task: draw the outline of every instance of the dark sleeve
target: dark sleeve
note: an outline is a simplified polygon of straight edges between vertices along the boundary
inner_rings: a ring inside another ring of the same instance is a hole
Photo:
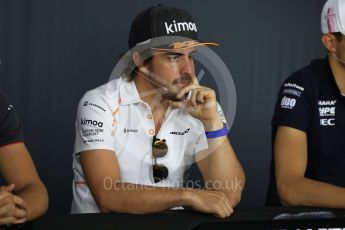
[[[10,104],[8,99],[4,94],[4,93],[0,91],[0,146],[16,142],[20,142],[23,141],[23,134],[21,124],[13,106]]]
[[[298,129],[302,131],[306,132],[311,121],[312,115],[312,87],[311,83],[307,77],[300,74],[294,74],[285,81],[280,89],[277,102],[276,102],[274,115],[272,121],[272,126],[275,127],[282,126],[286,126]]]

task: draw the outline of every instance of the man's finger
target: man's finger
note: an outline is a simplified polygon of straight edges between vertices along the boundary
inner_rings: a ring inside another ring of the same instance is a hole
[[[17,219],[14,217],[0,217],[0,225],[13,224]]]
[[[15,209],[14,210],[10,212],[10,216],[12,216],[18,219],[22,219],[27,217],[27,211],[22,209],[17,208]]]
[[[202,88],[200,85],[190,84],[192,85],[189,85],[181,89],[180,90],[176,96],[177,98],[181,98],[187,93],[191,90]]]
[[[27,218],[22,218],[20,219],[19,219],[13,222],[13,224],[21,224],[27,221]]]
[[[4,205],[9,203],[13,203],[15,201],[13,201],[14,199],[13,194],[9,192],[2,191],[1,193],[0,191],[0,207]]]
[[[15,186],[15,184],[9,184],[11,185],[0,186],[0,191],[4,191],[11,192],[14,190]]]
[[[16,208],[15,204],[13,203],[7,203],[9,204],[2,205],[0,208],[0,216],[7,216],[8,213]]]
[[[192,95],[189,102],[191,102],[191,103],[195,108],[197,105],[197,103],[196,98],[199,92],[198,90],[193,90],[192,93]]]
[[[202,104],[204,104],[205,100],[204,99],[204,95],[203,94],[199,94],[197,95],[196,96],[196,101]]]
[[[20,197],[16,195],[14,195],[14,203],[15,203],[17,207],[22,209],[27,210],[27,206],[25,201]]]
[[[198,80],[197,76],[193,75],[195,76],[191,79],[193,79],[192,83],[196,85],[200,85]]]
[[[233,209],[231,205],[230,200],[226,196],[224,193],[223,200],[224,207],[225,207],[227,212],[227,216],[229,216],[233,213]]]
[[[180,108],[184,109],[186,107],[186,103],[182,101],[172,101],[170,100],[169,102],[171,107],[174,108]]]

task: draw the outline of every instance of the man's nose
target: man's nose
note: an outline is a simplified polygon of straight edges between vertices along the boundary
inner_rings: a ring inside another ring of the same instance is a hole
[[[180,60],[180,64],[179,69],[180,67],[180,73],[183,74],[192,74],[194,70],[194,64],[193,59],[192,59],[188,56],[183,56]]]

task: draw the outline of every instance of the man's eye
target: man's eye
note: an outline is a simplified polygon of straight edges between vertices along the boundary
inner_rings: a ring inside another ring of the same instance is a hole
[[[193,55],[189,55],[190,60],[191,59],[194,59],[195,58],[195,54],[191,54]]]
[[[168,58],[170,61],[177,61],[178,57],[178,55],[169,55]]]

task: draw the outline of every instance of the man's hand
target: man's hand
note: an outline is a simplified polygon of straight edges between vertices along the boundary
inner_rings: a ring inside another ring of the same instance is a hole
[[[187,199],[187,204],[193,208],[195,210],[201,212],[213,214],[218,217],[223,218],[229,217],[233,212],[233,206],[230,201],[223,192],[218,191],[202,190],[186,190],[185,197],[186,201]]]
[[[16,224],[25,222],[27,217],[26,204],[24,200],[18,196],[17,196],[12,193],[16,185],[12,184],[11,185],[5,186],[1,186],[0,189],[0,225],[9,224]]]
[[[170,101],[170,105],[175,108],[181,108],[183,109],[194,117],[200,120],[204,125],[206,131],[216,130],[222,128],[223,124],[218,113],[217,108],[217,104],[216,95],[215,91],[209,88],[199,85],[195,76],[193,84],[187,86],[181,89],[179,93],[177,94],[177,98],[181,98],[190,91],[192,91],[192,94],[190,100],[178,101]]]

